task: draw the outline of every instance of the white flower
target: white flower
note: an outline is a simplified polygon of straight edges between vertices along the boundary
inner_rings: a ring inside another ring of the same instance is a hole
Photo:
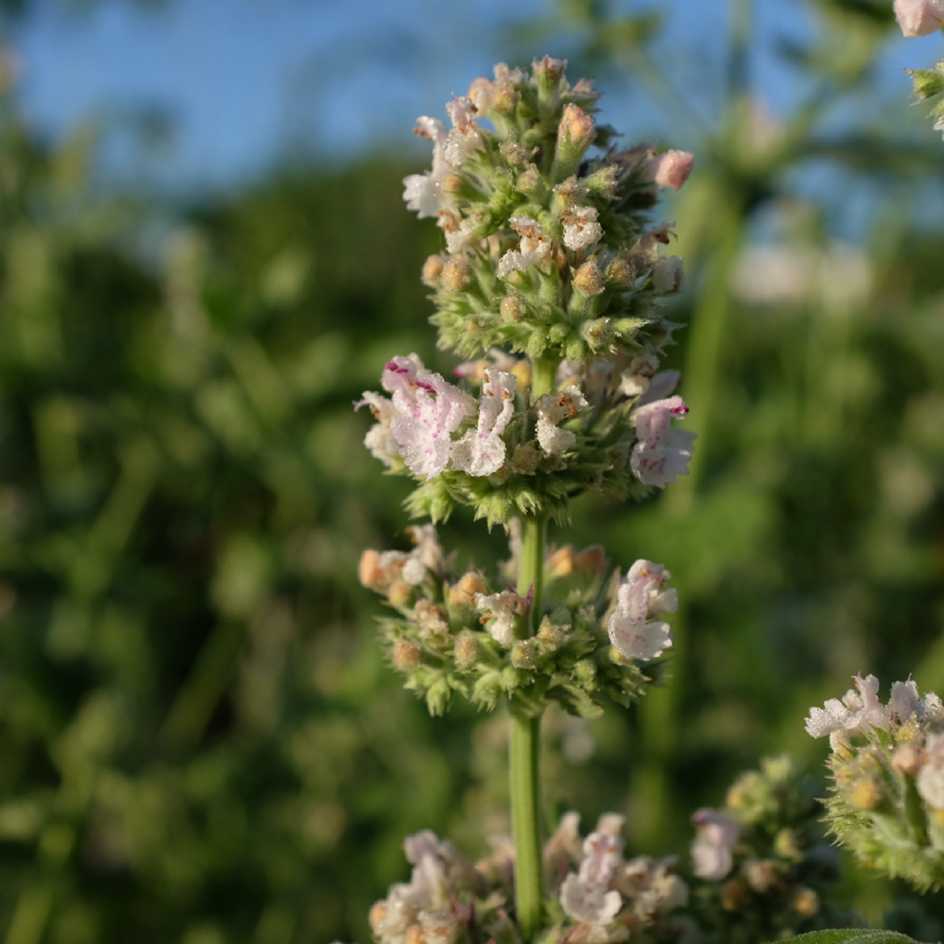
[[[514,415],[516,380],[512,374],[501,370],[485,369],[476,430],[471,430],[455,444],[453,452],[453,466],[473,476],[488,476],[498,471],[505,462],[506,448],[502,436]]]
[[[537,414],[536,433],[539,444],[544,453],[548,455],[559,455],[574,447],[576,443],[576,436],[572,431],[560,429],[558,424],[574,418],[581,410],[588,408],[588,402],[582,393],[574,387],[568,390],[542,396],[537,402]]]
[[[657,658],[672,645],[669,625],[665,622],[650,617],[677,610],[677,596],[675,590],[663,588],[670,575],[662,566],[646,560],[638,560],[631,567],[624,582],[619,586],[616,608],[609,617],[607,628],[611,643],[628,659],[649,660]]]
[[[442,122],[428,116],[419,116],[414,131],[419,136],[429,138],[433,143],[432,170],[426,173],[410,175],[403,179],[404,189],[403,198],[408,209],[417,213],[419,218],[435,218],[443,204],[442,182],[449,171],[449,165],[445,156],[447,134]]]
[[[904,710],[903,700],[907,694],[907,685],[897,691],[895,707],[885,708],[878,697],[880,682],[873,674],[863,678],[857,674],[854,678],[854,688],[848,690],[841,700],[828,699],[822,708],[811,708],[805,723],[806,732],[815,738],[829,736],[833,749],[845,742],[848,736],[867,733],[874,728],[886,729],[893,711]]]
[[[561,904],[567,914],[576,921],[595,926],[602,926],[610,923],[622,908],[622,898],[618,891],[609,889],[622,862],[622,841],[610,832],[597,831],[589,835],[583,845],[583,858],[578,873],[568,874],[561,887],[560,894]]]
[[[919,720],[923,714],[923,703],[920,697],[916,683],[909,678],[906,682],[898,681],[893,683],[887,708],[889,720],[905,723],[917,714]]]
[[[527,216],[514,216],[508,221],[520,238],[518,250],[509,250],[500,259],[497,268],[498,278],[505,279],[515,272],[523,272],[533,266],[539,266],[545,262],[549,256],[552,248],[537,221]]]
[[[683,262],[680,257],[672,256],[659,259],[655,264],[652,275],[653,289],[660,294],[671,294],[679,291],[682,285],[684,270]]]
[[[602,228],[598,221],[598,212],[596,208],[588,206],[573,207],[563,218],[563,241],[566,247],[577,252],[592,246],[602,238],[603,234]]]
[[[931,806],[937,809],[944,809],[944,735],[935,734],[928,737],[926,744],[927,759],[918,774],[916,784],[918,790],[923,799]]]
[[[695,434],[673,429],[670,424],[672,420],[686,416],[689,409],[681,397],[674,396],[669,398],[645,403],[634,410],[631,417],[636,429],[638,440],[632,451],[631,466],[634,475],[645,484],[663,488],[688,471]]]
[[[447,382],[438,374],[426,370],[418,357],[414,353],[408,357],[397,357],[388,362],[383,372],[382,385],[392,396],[393,415],[390,425],[392,436],[405,463],[414,474],[423,478],[432,478],[447,469],[453,446],[451,435],[471,412],[474,407],[474,399]]]
[[[525,600],[510,590],[490,595],[476,594],[475,603],[482,622],[493,639],[505,648],[510,648],[515,641],[518,618],[525,612]]]
[[[368,405],[376,421],[365,436],[364,443],[372,455],[390,469],[401,457],[391,430],[394,413],[393,405],[387,398],[373,391],[365,391],[362,399],[355,404],[355,410]]]
[[[926,35],[944,27],[944,0],[895,0],[894,9],[897,20],[904,36],[909,37],[914,37]]]
[[[443,150],[443,155],[447,163],[453,168],[460,168],[471,155],[481,147],[482,137],[474,119],[475,107],[469,99],[464,97],[455,97],[445,106],[454,128],[447,134]]]
[[[727,815],[713,809],[700,809],[693,815],[692,820],[696,827],[696,836],[691,849],[694,873],[699,877],[711,881],[720,881],[729,873],[733,865],[733,853],[740,831],[740,825]]]

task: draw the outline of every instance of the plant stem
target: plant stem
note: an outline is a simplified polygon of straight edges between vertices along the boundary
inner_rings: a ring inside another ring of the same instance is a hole
[[[524,940],[531,941],[541,927],[543,898],[543,871],[540,814],[539,762],[540,754],[540,715],[533,718],[512,709],[510,720],[509,761],[511,813],[515,850],[515,900],[517,921]],[[531,597],[526,627],[523,631],[525,635],[533,635],[540,615],[543,591],[545,546],[547,521],[544,515],[522,519],[522,540],[517,587],[518,595]],[[557,360],[553,358],[537,358],[532,361],[531,399],[535,401],[556,387]]]
[[[512,711],[509,758],[511,809],[515,850],[515,895],[517,920],[524,939],[529,942],[541,927],[543,893],[541,840],[539,817],[539,740],[540,716],[532,718]]]

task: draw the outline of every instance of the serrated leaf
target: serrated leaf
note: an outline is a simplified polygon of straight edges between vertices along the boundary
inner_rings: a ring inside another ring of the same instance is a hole
[[[918,944],[913,939],[903,934],[891,931],[868,929],[836,929],[812,932],[780,941],[779,944]]]

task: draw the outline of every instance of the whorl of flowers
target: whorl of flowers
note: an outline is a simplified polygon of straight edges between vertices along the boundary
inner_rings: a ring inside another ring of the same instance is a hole
[[[868,865],[891,876],[906,879],[922,891],[944,885],[944,704],[934,692],[921,696],[914,681],[894,682],[887,703],[880,699],[878,678],[871,676],[854,678],[854,686],[840,699],[829,699],[822,708],[812,708],[805,724],[811,737],[829,737],[831,751],[828,763],[833,778],[826,806],[829,826],[838,840]]]
[[[694,874],[686,878],[677,859],[626,854],[623,817],[612,812],[601,816],[592,832],[582,837],[577,812],[566,812],[543,848],[548,923],[540,938],[541,944],[608,944],[629,941],[670,941],[692,944],[750,944],[823,926],[830,916],[821,900],[836,871],[817,827],[817,807],[787,758],[768,759],[760,770],[742,774],[730,789],[724,810],[701,810],[695,815]],[[508,916],[513,890],[514,846],[506,836],[490,840],[491,852],[474,863],[461,856],[452,845],[425,831],[407,839],[403,847],[413,872],[408,882],[392,886],[386,898],[374,905],[369,918],[377,944],[405,944],[455,942],[511,944],[520,940]]]
[[[603,550],[595,546],[579,552],[570,546],[550,549],[545,564],[544,612],[533,636],[523,632],[532,600],[518,595],[503,575],[489,581],[478,569],[461,569],[443,553],[432,525],[410,528],[413,551],[364,551],[358,574],[363,585],[382,595],[393,614],[380,620],[392,665],[406,677],[406,687],[424,697],[431,713],[442,714],[454,694],[462,696],[481,709],[492,710],[503,697],[524,713],[538,713],[548,701],[556,701],[571,713],[591,717],[599,715],[606,701],[629,705],[657,673],[659,657],[671,646],[670,628],[659,616],[675,609],[675,592],[665,586],[670,574],[662,567],[649,561],[637,561],[622,584],[616,572],[607,580],[609,570]]]
[[[595,122],[597,94],[588,82],[568,83],[562,61],[546,57],[534,63],[530,72],[497,65],[494,79],[475,79],[467,94],[446,104],[451,127],[429,116],[418,118],[416,132],[433,144],[432,169],[406,178],[404,195],[408,208],[437,221],[446,242],[445,251],[426,260],[421,278],[432,289],[440,347],[474,359],[455,368],[455,383],[428,369],[416,355],[393,357],[382,371],[382,392],[366,391],[357,406],[369,407],[376,421],[364,443],[390,471],[409,474],[420,482],[409,503],[411,513],[445,521],[456,504],[468,505],[491,524],[505,524],[516,515],[546,515],[565,521],[569,499],[593,489],[621,499],[643,496],[651,487],[663,488],[688,471],[694,435],[673,427],[689,410],[674,390],[679,375],[658,368],[675,326],[663,317],[658,302],[678,291],[682,278],[681,260],[661,253],[673,236],[671,226],[650,224],[647,217],[661,189],[682,187],[693,166],[688,152],[611,148],[612,130]],[[541,365],[552,372],[550,387],[533,396],[534,373]]]
[[[759,769],[744,773],[730,786],[723,809],[700,809],[691,817],[696,832],[691,848],[692,870],[699,882],[694,887],[692,909],[700,927],[713,933],[708,936],[731,944],[750,944],[824,926],[844,916],[829,914],[824,899],[837,871],[833,853],[823,840],[818,821],[819,807],[788,757],[766,759]]]
[[[923,36],[944,29],[944,0],[895,0],[894,7],[895,14],[903,35],[909,38]],[[939,60],[932,68],[910,70],[917,101],[927,103],[934,122],[935,129],[944,133],[944,60]]]

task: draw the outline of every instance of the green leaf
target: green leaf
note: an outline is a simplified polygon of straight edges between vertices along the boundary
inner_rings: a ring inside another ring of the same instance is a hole
[[[790,938],[780,942],[780,944],[917,944],[913,939],[897,932],[880,930],[860,929],[835,929],[813,932]]]

